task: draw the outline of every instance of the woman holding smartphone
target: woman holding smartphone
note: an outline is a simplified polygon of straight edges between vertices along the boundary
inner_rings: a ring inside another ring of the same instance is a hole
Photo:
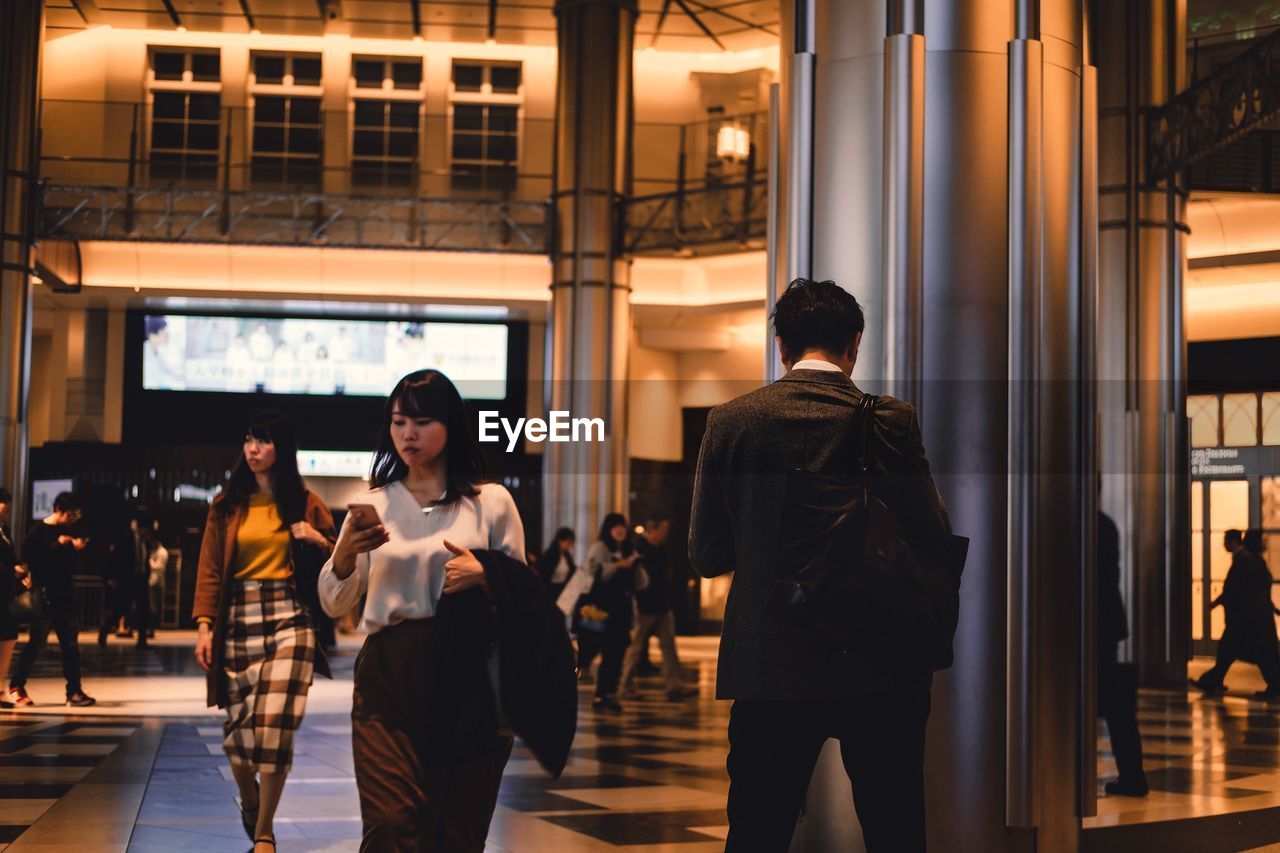
[[[356,661],[352,717],[354,762],[364,827],[361,851],[483,851],[501,777],[513,743],[509,731],[499,726],[492,680],[491,643],[480,624],[458,624],[463,613],[468,621],[476,611],[444,607],[470,590],[484,598],[485,572],[471,549],[497,550],[524,564],[523,525],[511,496],[501,485],[484,482],[483,458],[465,406],[455,386],[439,371],[421,370],[402,377],[386,401],[370,479],[371,490],[361,504],[353,504],[333,554],[321,573],[319,587],[322,606],[336,619],[366,597],[360,629],[369,635]]]
[[[646,588],[648,579],[638,565],[639,555],[634,552],[626,519],[621,513],[609,513],[603,520],[597,539],[589,548],[583,568],[593,579],[593,587],[587,598],[607,613],[602,632],[592,633],[579,626],[579,671],[586,674],[598,653],[601,657],[592,709],[616,712],[622,709],[617,696],[624,657],[630,644],[633,621],[633,590]]]
[[[293,567],[304,548],[330,553],[334,537],[332,517],[320,498],[307,490],[297,468],[297,443],[287,419],[279,412],[264,412],[252,418],[244,438],[243,450],[226,487],[210,508],[197,571],[194,616],[199,626],[195,657],[208,674],[208,703],[227,709],[224,748],[240,793],[243,825],[257,853],[275,850],[273,819],[292,762],[293,736],[302,719],[313,672],[330,675],[323,653],[318,650],[313,623],[294,586]]]

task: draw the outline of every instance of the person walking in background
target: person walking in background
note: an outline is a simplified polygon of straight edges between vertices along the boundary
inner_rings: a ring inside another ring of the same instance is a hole
[[[1277,654],[1274,612],[1271,596],[1272,577],[1260,555],[1261,546],[1260,535],[1253,538],[1257,551],[1245,547],[1245,538],[1240,530],[1232,529],[1224,534],[1224,547],[1232,556],[1232,562],[1220,595],[1212,602],[1211,607],[1223,606],[1227,624],[1218,644],[1215,665],[1191,683],[1207,695],[1219,694],[1225,690],[1225,676],[1235,660],[1244,660],[1258,665],[1267,687],[1255,694],[1259,698],[1280,698],[1280,661]]]
[[[596,541],[589,547],[583,569],[591,579],[591,589],[580,602],[575,619],[579,648],[579,672],[585,674],[598,654],[602,658],[596,680],[593,709],[615,712],[622,711],[618,696],[623,660],[630,643],[630,634],[634,619],[633,591],[647,587],[647,576],[638,565],[640,557],[632,543],[626,518],[619,513],[610,513],[604,518]]]
[[[7,677],[17,637],[17,626],[11,612],[11,602],[21,587],[30,587],[30,579],[25,566],[20,562],[11,532],[13,498],[7,489],[0,487],[0,677]],[[6,698],[0,700],[0,708],[11,708],[15,705],[8,700],[6,692]]]
[[[502,485],[484,481],[484,460],[464,403],[452,381],[436,370],[421,370],[401,378],[386,401],[367,494],[347,515],[334,552],[320,574],[320,599],[330,616],[340,617],[365,597],[361,630],[368,634],[355,666],[352,717],[353,754],[364,832],[360,850],[372,853],[435,851],[482,853],[502,776],[514,739],[499,721],[491,677],[494,640],[490,599],[479,590],[489,590],[485,570],[472,551],[496,551],[515,561],[520,572],[537,585],[524,564],[524,528],[512,497]]]
[[[137,635],[136,647],[146,649],[152,621],[151,601],[148,592],[150,569],[148,550],[149,545],[136,518],[131,520],[127,528],[120,524],[108,548],[105,569],[112,594],[110,598],[111,607],[98,631],[98,646],[106,646],[108,635],[120,621],[128,619]]]
[[[573,552],[577,539],[573,530],[565,526],[556,531],[553,541],[538,559],[537,569],[553,600],[558,599],[576,569]]]
[[[1120,587],[1120,534],[1114,519],[1099,510],[1097,517],[1097,694],[1098,710],[1105,719],[1119,778],[1105,784],[1107,795],[1145,797],[1149,790],[1143,763],[1143,751],[1137,719],[1137,670],[1134,665],[1119,663],[1117,646],[1129,635],[1127,619]]]
[[[296,548],[305,543],[328,552],[334,540],[332,516],[319,497],[307,489],[297,467],[297,442],[289,422],[280,412],[264,412],[252,417],[244,436],[243,449],[226,486],[209,510],[198,563],[193,616],[199,626],[195,656],[207,675],[207,703],[226,709],[224,749],[240,794],[243,826],[257,853],[275,850],[273,818],[292,764],[294,734],[302,720],[314,672],[329,676],[328,664],[318,646],[310,615],[300,601],[293,575]]]
[[[688,552],[695,571],[708,578],[735,572],[725,611],[718,665],[717,698],[733,700],[729,726],[728,852],[779,853],[788,849],[819,752],[828,738],[838,738],[868,853],[919,853],[926,848],[924,821],[924,743],[931,698],[929,669],[890,665],[875,648],[840,648],[824,639],[811,623],[785,621],[770,614],[768,603],[782,563],[784,484],[789,470],[833,474],[850,471],[858,461],[849,437],[864,395],[851,380],[865,323],[857,299],[834,283],[798,279],[779,297],[772,319],[786,375],[776,382],[711,409],[697,462]],[[869,413],[871,438],[866,463],[874,478],[876,494],[896,517],[903,540],[949,537],[950,521],[930,473],[915,409],[907,403],[881,396]]]
[[[670,601],[670,573],[664,547],[670,532],[670,520],[661,516],[650,516],[645,522],[643,534],[635,546],[648,579],[647,587],[635,593],[637,617],[631,643],[627,651],[621,677],[621,687],[625,697],[631,690],[637,665],[647,651],[650,636],[657,635],[662,656],[667,698],[677,702],[697,695],[697,690],[683,686],[675,639],[675,624]]]
[[[159,538],[157,523],[149,513],[140,513],[135,523],[140,534],[146,554],[147,569],[146,594],[148,601],[150,618],[147,633],[148,638],[153,638],[163,612],[163,593],[169,556],[169,552]]]
[[[31,571],[33,584],[39,598],[39,612],[33,615],[29,629],[29,638],[10,677],[9,698],[15,705],[28,706],[35,704],[24,688],[35,663],[47,643],[50,629],[57,635],[66,689],[66,705],[87,708],[97,701],[83,691],[81,681],[81,659],[78,641],[72,579],[79,554],[88,546],[88,540],[76,531],[75,526],[82,518],[81,502],[75,494],[64,492],[55,497],[53,514],[30,525],[21,555]]]

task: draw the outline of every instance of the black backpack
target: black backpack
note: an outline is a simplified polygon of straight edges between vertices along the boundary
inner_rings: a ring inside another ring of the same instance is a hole
[[[877,398],[867,393],[857,403],[851,434],[855,455],[853,470],[835,475],[795,470],[787,473],[781,524],[782,536],[781,565],[767,607],[775,618],[794,624],[811,625],[837,652],[858,651],[896,669],[937,671],[949,668],[953,661],[953,642],[959,615],[959,587],[969,539],[952,535],[904,538],[895,513],[874,494],[870,457],[871,420]]]

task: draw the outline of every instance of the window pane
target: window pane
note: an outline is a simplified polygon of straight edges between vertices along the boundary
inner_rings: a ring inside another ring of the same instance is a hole
[[[477,164],[455,163],[452,167],[452,185],[457,188],[472,189],[479,188],[481,183],[481,167]]]
[[[1245,530],[1248,526],[1248,509],[1249,485],[1247,480],[1222,480],[1209,482],[1210,516],[1210,529],[1219,539],[1214,543],[1215,547],[1221,548],[1220,534],[1229,529]]]
[[[258,125],[254,129],[254,141],[253,146],[255,151],[268,152],[280,152],[284,150],[284,129],[281,127]]]
[[[352,179],[355,184],[363,186],[381,186],[383,182],[383,170],[382,165],[384,161],[378,160],[352,160]]]
[[[517,129],[517,108],[508,106],[490,106],[489,111],[489,131],[493,133],[507,133],[514,134]]]
[[[254,156],[252,160],[251,175],[252,179],[257,182],[268,182],[275,183],[282,182],[284,177],[284,159],[276,157],[266,157]]]
[[[320,125],[320,100],[316,98],[294,97],[290,99],[290,124],[301,124]]]
[[[164,92],[154,92],[153,118],[157,119],[172,118],[181,119],[185,117],[186,97],[184,93]]]
[[[197,81],[210,82],[216,82],[220,80],[220,55],[216,53],[204,53],[198,52],[193,54],[191,59],[192,65],[193,79]]]
[[[517,155],[516,139],[512,136],[489,136],[486,160],[497,161],[507,163],[515,160]]]
[[[152,139],[151,144],[153,148],[176,149],[181,148],[183,143],[183,124],[176,122],[155,121],[152,127]]]
[[[494,65],[490,69],[492,89],[495,93],[506,93],[513,94],[518,91],[521,80],[521,66],[514,66]]]
[[[218,146],[219,129],[217,125],[209,124],[194,124],[189,126],[187,147],[192,150],[203,151],[218,151]]]
[[[454,124],[455,130],[482,130],[484,125],[484,107],[480,105],[459,104],[454,106]]]
[[[1262,395],[1262,444],[1271,446],[1280,445],[1280,393],[1274,392],[1267,392]]]
[[[382,101],[356,100],[354,107],[354,121],[357,126],[382,128],[384,122],[386,104]]]
[[[391,156],[405,158],[411,158],[416,155],[417,141],[417,133],[412,131],[397,131],[389,133],[388,140],[387,153]]]
[[[482,158],[482,136],[470,134],[455,134],[453,142],[453,157],[457,159],[464,159],[477,160]]]
[[[288,151],[296,153],[318,154],[321,149],[320,133],[318,129],[313,127],[290,127],[288,141]]]
[[[476,92],[480,91],[483,83],[484,71],[484,65],[461,63],[455,62],[453,69],[453,79],[455,88],[459,91],[469,91]]]
[[[419,107],[417,102],[395,101],[390,104],[390,126],[401,128],[417,128]]]
[[[363,157],[375,157],[384,155],[384,137],[382,131],[356,131],[354,135],[353,150],[355,155]]]
[[[285,67],[285,58],[276,56],[259,56],[254,56],[253,65],[256,82],[270,84],[280,84],[284,83]]]
[[[1280,529],[1280,477],[1261,477],[1260,489],[1261,497],[1261,522],[1263,528]]]
[[[392,72],[395,89],[418,89],[422,80],[422,68],[420,60],[409,62],[399,61],[392,64]]]
[[[1258,442],[1257,430],[1258,410],[1258,399],[1256,394],[1226,394],[1222,399],[1223,443],[1227,447],[1256,446]]]
[[[182,80],[185,67],[185,52],[155,51],[152,57],[152,61],[155,78],[159,80]]]
[[[285,119],[285,99],[281,97],[269,96],[257,96],[254,103],[255,121],[261,123],[283,123]]]
[[[189,97],[189,117],[194,120],[215,121],[219,118],[220,106],[220,94],[192,93]]]
[[[1218,447],[1219,401],[1217,395],[1189,396],[1187,402],[1188,416],[1191,420],[1191,438],[1193,447]]]
[[[317,57],[295,57],[292,59],[294,80],[295,85],[319,85],[321,81],[321,59]]]
[[[381,88],[383,83],[385,71],[385,63],[379,60],[355,60],[353,73],[356,79],[356,85],[360,88]]]

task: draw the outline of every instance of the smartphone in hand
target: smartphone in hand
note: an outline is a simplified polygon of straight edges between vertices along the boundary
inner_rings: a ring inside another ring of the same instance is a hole
[[[353,519],[353,522],[359,530],[365,530],[383,524],[374,505],[364,503],[351,503],[347,508]]]

